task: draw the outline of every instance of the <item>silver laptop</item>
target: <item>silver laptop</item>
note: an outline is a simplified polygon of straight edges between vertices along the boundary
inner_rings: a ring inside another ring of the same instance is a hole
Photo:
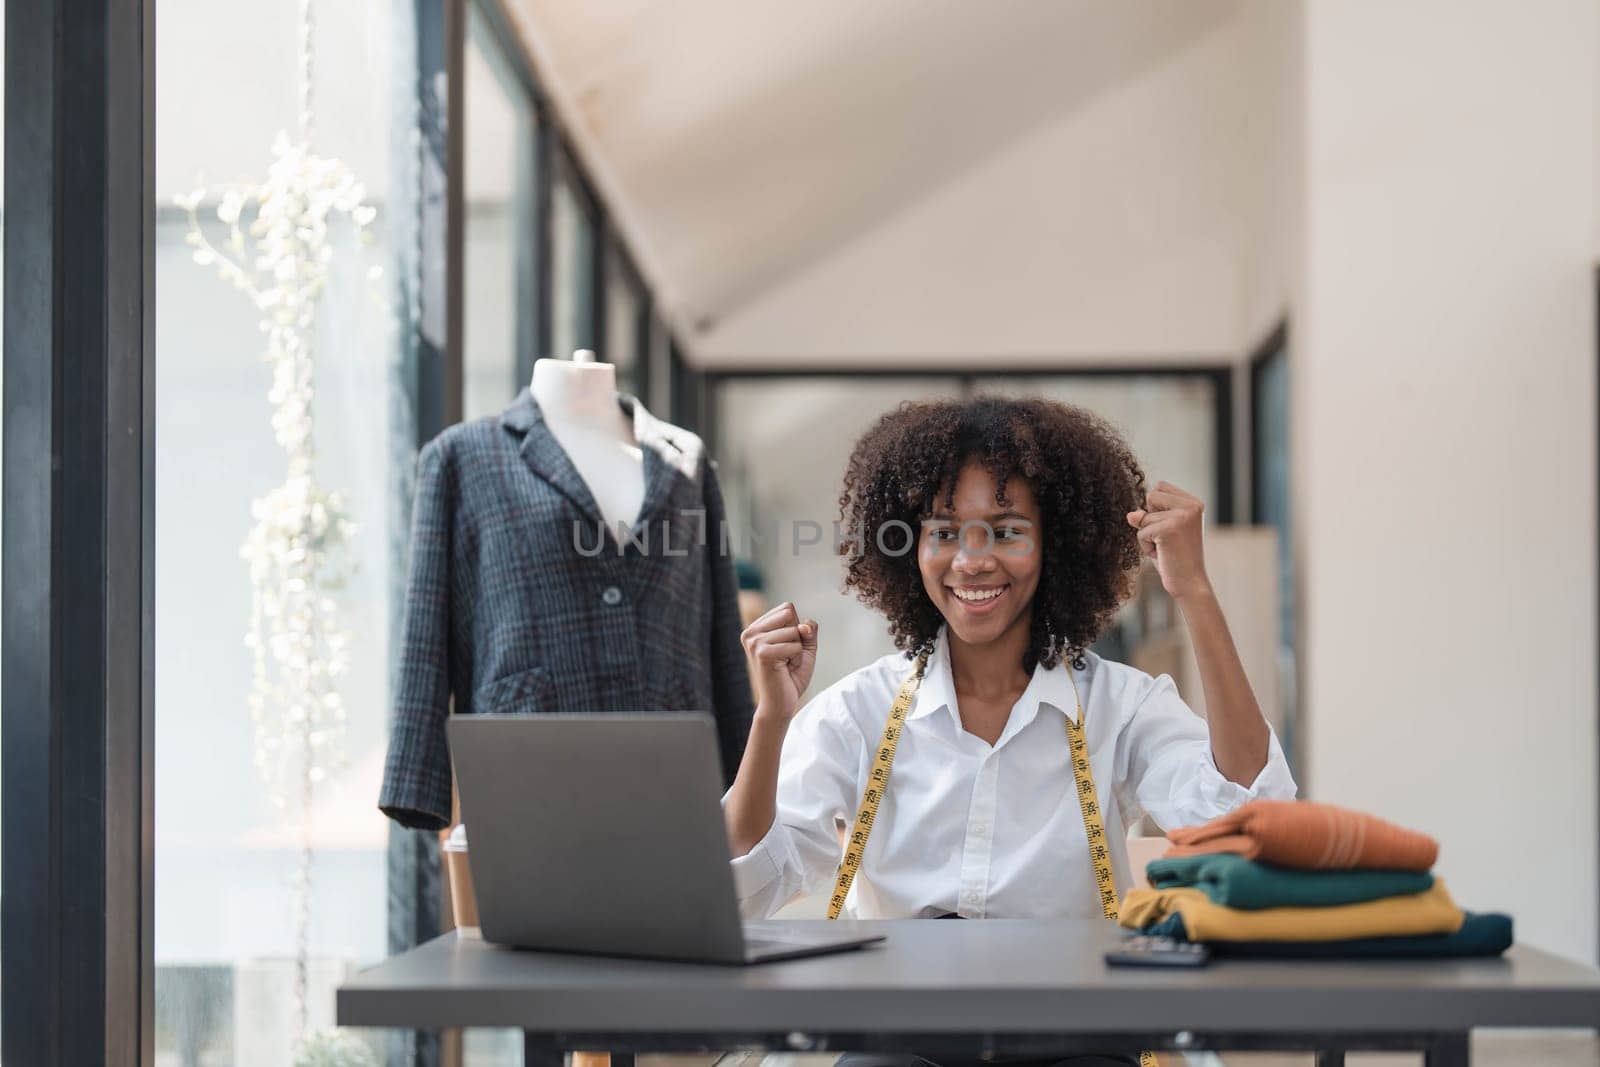
[[[852,924],[815,921],[742,922],[738,912],[720,796],[721,775],[714,721],[699,713],[606,713],[561,715],[452,715],[448,728],[483,936],[494,943],[537,949],[737,964],[807,956],[863,947],[884,937],[864,934]]]

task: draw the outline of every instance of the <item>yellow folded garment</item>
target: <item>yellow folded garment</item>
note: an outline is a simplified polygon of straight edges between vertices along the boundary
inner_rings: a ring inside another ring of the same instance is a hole
[[[1215,904],[1202,891],[1192,888],[1130,890],[1120,909],[1120,924],[1140,930],[1175,914],[1181,915],[1190,940],[1260,942],[1275,941],[1312,942],[1457,933],[1465,917],[1448,894],[1442,881],[1437,879],[1431,889],[1421,893],[1352,904],[1323,907],[1285,907],[1254,910],[1233,909]]]

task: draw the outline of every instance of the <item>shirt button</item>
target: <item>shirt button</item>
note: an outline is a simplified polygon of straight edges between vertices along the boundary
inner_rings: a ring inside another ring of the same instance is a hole
[[[964,895],[965,903],[969,905],[977,905],[979,901],[979,894],[975,891],[967,891]]]
[[[601,594],[601,598],[604,603],[609,606],[614,606],[620,603],[623,599],[623,595],[620,589],[613,585],[605,588]]]
[[[973,830],[976,835],[981,837],[987,835],[988,831],[987,825],[983,823],[974,824]]]

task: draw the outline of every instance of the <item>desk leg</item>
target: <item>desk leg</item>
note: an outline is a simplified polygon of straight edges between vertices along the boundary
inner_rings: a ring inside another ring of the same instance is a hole
[[[524,1031],[524,1067],[564,1067],[566,1050],[549,1036]]]
[[[1345,1052],[1341,1050],[1316,1050],[1315,1055],[1315,1067],[1345,1067]]]
[[[524,1031],[524,1067],[566,1067],[568,1052],[550,1037]],[[609,1053],[609,1067],[634,1067],[634,1053]],[[579,1067],[576,1060],[597,1061],[603,1064],[607,1061],[607,1053],[573,1053],[575,1067]]]
[[[1432,1035],[1424,1050],[1424,1067],[1470,1067],[1470,1035],[1467,1031]]]

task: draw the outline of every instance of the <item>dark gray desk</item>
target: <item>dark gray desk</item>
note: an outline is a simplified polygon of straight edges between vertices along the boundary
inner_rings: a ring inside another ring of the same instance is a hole
[[[632,1052],[735,1048],[913,1050],[932,1056],[1017,1055],[1136,1049],[1315,1049],[1322,1064],[1339,1064],[1346,1049],[1422,1049],[1429,1065],[1466,1064],[1472,1027],[1589,1027],[1600,1024],[1600,972],[1520,945],[1503,959],[1419,962],[1219,961],[1199,971],[1110,969],[1101,956],[1120,936],[1108,921],[976,921],[860,923],[888,934],[887,944],[857,952],[742,968],[522,952],[446,935],[355,976],[337,991],[339,1025],[424,1028],[519,1027],[526,1033],[527,1067],[549,1067],[571,1048]]]

